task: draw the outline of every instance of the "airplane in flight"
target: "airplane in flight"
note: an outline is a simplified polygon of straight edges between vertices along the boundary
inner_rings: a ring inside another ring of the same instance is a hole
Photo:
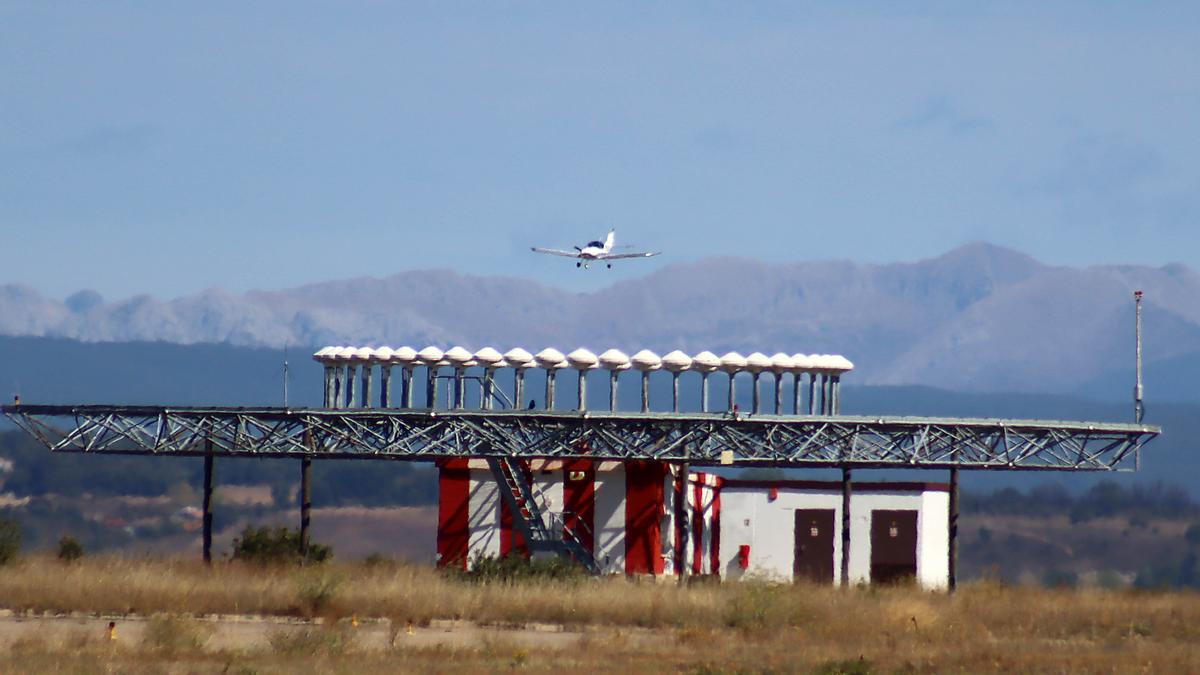
[[[612,261],[623,259],[646,258],[658,255],[661,252],[645,252],[613,253],[615,237],[615,230],[610,230],[604,241],[592,241],[581,247],[575,246],[573,251],[536,247],[530,249],[535,252],[577,259],[576,266],[588,269],[591,262],[599,261],[605,262],[608,268],[612,268]]]

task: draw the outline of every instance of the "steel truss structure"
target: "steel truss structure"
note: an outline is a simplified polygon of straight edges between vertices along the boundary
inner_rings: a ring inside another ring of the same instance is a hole
[[[5,415],[52,450],[64,452],[192,456],[231,456],[431,460],[456,457],[583,458],[614,460],[653,460],[708,465],[803,467],[1115,471],[1136,470],[1141,447],[1162,432],[1159,427],[1137,424],[986,419],[830,416],[732,416],[728,414],[648,413],[519,410],[311,409],[207,407],[14,405],[1,408]]]

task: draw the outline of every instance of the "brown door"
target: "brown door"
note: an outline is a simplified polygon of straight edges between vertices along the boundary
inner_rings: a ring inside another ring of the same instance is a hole
[[[915,579],[917,571],[917,510],[874,510],[871,516],[871,564],[870,577],[872,583],[894,583],[911,581]]]
[[[795,549],[793,573],[795,578],[807,579],[814,582],[831,584],[834,579],[834,533],[835,511],[831,509],[797,509],[795,513]]]

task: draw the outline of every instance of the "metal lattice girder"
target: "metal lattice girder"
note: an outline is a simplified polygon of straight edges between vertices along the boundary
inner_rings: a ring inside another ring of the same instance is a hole
[[[931,468],[1126,471],[1142,446],[1162,432],[1158,427],[1134,424],[986,419],[764,415],[736,418],[721,414],[590,412],[367,409],[191,408],[128,406],[58,406],[22,405],[1,408],[9,418],[52,450],[71,452],[201,456],[210,440],[213,454],[233,456],[272,456],[427,460],[452,457],[590,458],[594,459],[687,461],[694,465],[717,465],[728,452],[737,464],[799,467],[850,466],[885,468]]]

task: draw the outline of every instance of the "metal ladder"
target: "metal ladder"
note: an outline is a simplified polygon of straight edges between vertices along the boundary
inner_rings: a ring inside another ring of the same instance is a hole
[[[571,559],[587,568],[592,574],[600,574],[600,569],[592,554],[585,548],[571,529],[564,526],[560,534],[550,527],[532,491],[530,478],[523,467],[512,457],[488,457],[487,462],[498,483],[502,484],[500,491],[501,497],[512,516],[514,524],[523,536],[530,552],[548,552]]]

